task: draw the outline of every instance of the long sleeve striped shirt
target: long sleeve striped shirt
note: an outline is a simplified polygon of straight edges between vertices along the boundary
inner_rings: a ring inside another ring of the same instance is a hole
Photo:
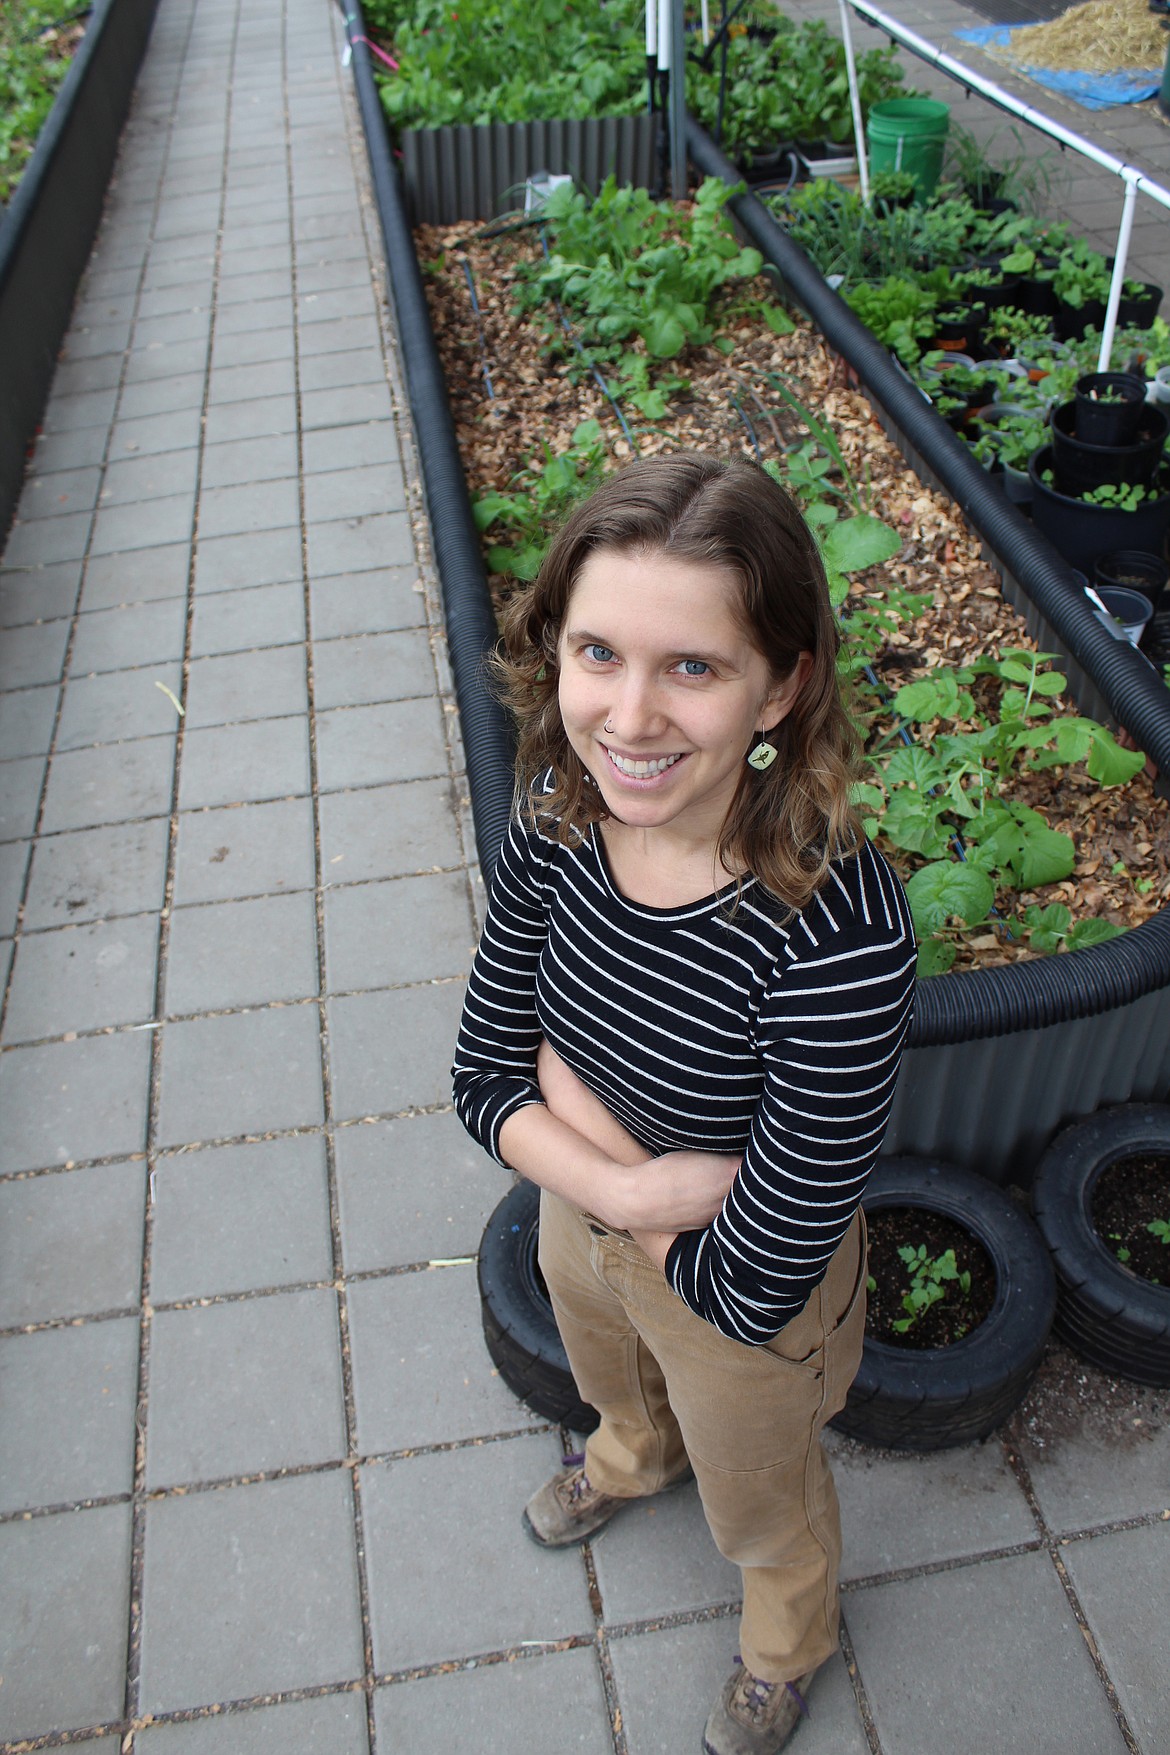
[[[911,1013],[916,941],[899,879],[867,843],[856,857],[833,863],[827,883],[798,915],[748,878],[736,905],[735,886],[682,908],[660,909],[629,901],[615,888],[598,832],[570,851],[515,820],[498,860],[486,923],[470,980],[453,1069],[456,1108],[469,1132],[502,1163],[498,1137],[504,1121],[526,1104],[541,1102],[534,1061],[542,1036],[652,1156],[683,1148],[744,1154],[722,1210],[708,1227],[680,1234],[666,1258],[667,1280],[689,1307],[725,1334],[756,1346],[770,1340],[804,1307],[849,1226],[880,1148]]]

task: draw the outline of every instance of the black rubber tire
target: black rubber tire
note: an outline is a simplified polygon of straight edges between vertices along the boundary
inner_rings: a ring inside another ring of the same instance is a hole
[[[970,1232],[988,1253],[998,1283],[992,1309],[981,1324],[950,1348],[903,1349],[866,1337],[861,1365],[844,1407],[831,1423],[847,1435],[883,1447],[924,1452],[982,1439],[1003,1422],[1018,1405],[1039,1362],[1055,1314],[1056,1284],[1049,1257],[1035,1225],[1001,1188],[970,1172],[932,1160],[895,1157],[879,1160],[862,1201],[867,1216],[890,1207],[924,1208],[946,1217]]]
[[[1155,1285],[1132,1273],[1118,1261],[1094,1229],[1091,1216],[1093,1193],[1101,1173],[1116,1160],[1145,1153],[1170,1154],[1170,1106],[1149,1104],[1132,1104],[1106,1108],[1066,1129],[1051,1143],[1037,1170],[1032,1191],[1033,1208],[1039,1228],[1051,1252],[1058,1283],[1056,1331],[1078,1354],[1106,1371],[1147,1385],[1170,1386],[1170,1287]]]
[[[581,1399],[573,1379],[538,1262],[539,1189],[527,1180],[519,1182],[496,1207],[486,1226],[480,1245],[478,1272],[483,1328],[488,1351],[503,1380],[534,1412],[585,1434],[598,1425],[597,1412]]]

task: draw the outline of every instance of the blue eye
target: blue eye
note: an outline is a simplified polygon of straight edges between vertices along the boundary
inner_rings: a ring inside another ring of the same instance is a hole
[[[584,648],[587,657],[595,663],[604,664],[611,662],[615,655],[612,649],[596,643],[591,643]]]
[[[700,677],[710,673],[710,666],[704,661],[692,659],[682,661],[683,673],[689,677]]]

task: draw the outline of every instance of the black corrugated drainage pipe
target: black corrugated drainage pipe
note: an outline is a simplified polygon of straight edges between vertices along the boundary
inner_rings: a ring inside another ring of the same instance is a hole
[[[998,489],[970,451],[906,377],[868,328],[859,320],[757,198],[749,193],[732,198],[730,205],[744,231],[780,273],[789,292],[809,314],[832,347],[853,367],[862,381],[1067,646],[1070,653],[1094,679],[1113,712],[1163,773],[1170,773],[1170,694],[1153,668],[1132,647],[1109,636],[1071,575],[1070,565]],[[741,174],[695,122],[688,120],[688,149],[699,170],[734,185],[742,181]]]
[[[442,588],[451,661],[462,729],[478,855],[485,881],[489,881],[507,829],[513,798],[513,746],[508,718],[488,686],[483,662],[497,642],[497,632],[440,361],[431,326],[398,171],[392,161],[385,118],[378,98],[356,0],[351,0],[347,18],[356,84],[389,269],[401,352],[422,470],[436,560]]]

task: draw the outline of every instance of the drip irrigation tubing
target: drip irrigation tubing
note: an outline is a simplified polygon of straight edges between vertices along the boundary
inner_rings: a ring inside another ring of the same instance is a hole
[[[495,645],[497,631],[403,196],[365,46],[352,43],[353,69],[390,273],[391,286],[443,593],[480,861],[489,880],[510,818],[513,796],[512,736],[502,707],[487,687],[483,658]],[[1134,653],[1121,654],[1071,586],[1067,564],[994,490],[959,441],[896,372],[883,350],[753,196],[737,196],[730,203],[738,219],[834,348],[843,355],[1018,579],[1159,766],[1170,770],[1170,719],[1163,686]],[[1156,918],[1101,946],[992,969],[955,973],[919,983],[910,1043],[913,1048],[960,1043],[1094,1017],[1170,985],[1170,913],[1164,909]],[[701,129],[687,119],[688,145],[698,168],[735,185],[739,175]]]

